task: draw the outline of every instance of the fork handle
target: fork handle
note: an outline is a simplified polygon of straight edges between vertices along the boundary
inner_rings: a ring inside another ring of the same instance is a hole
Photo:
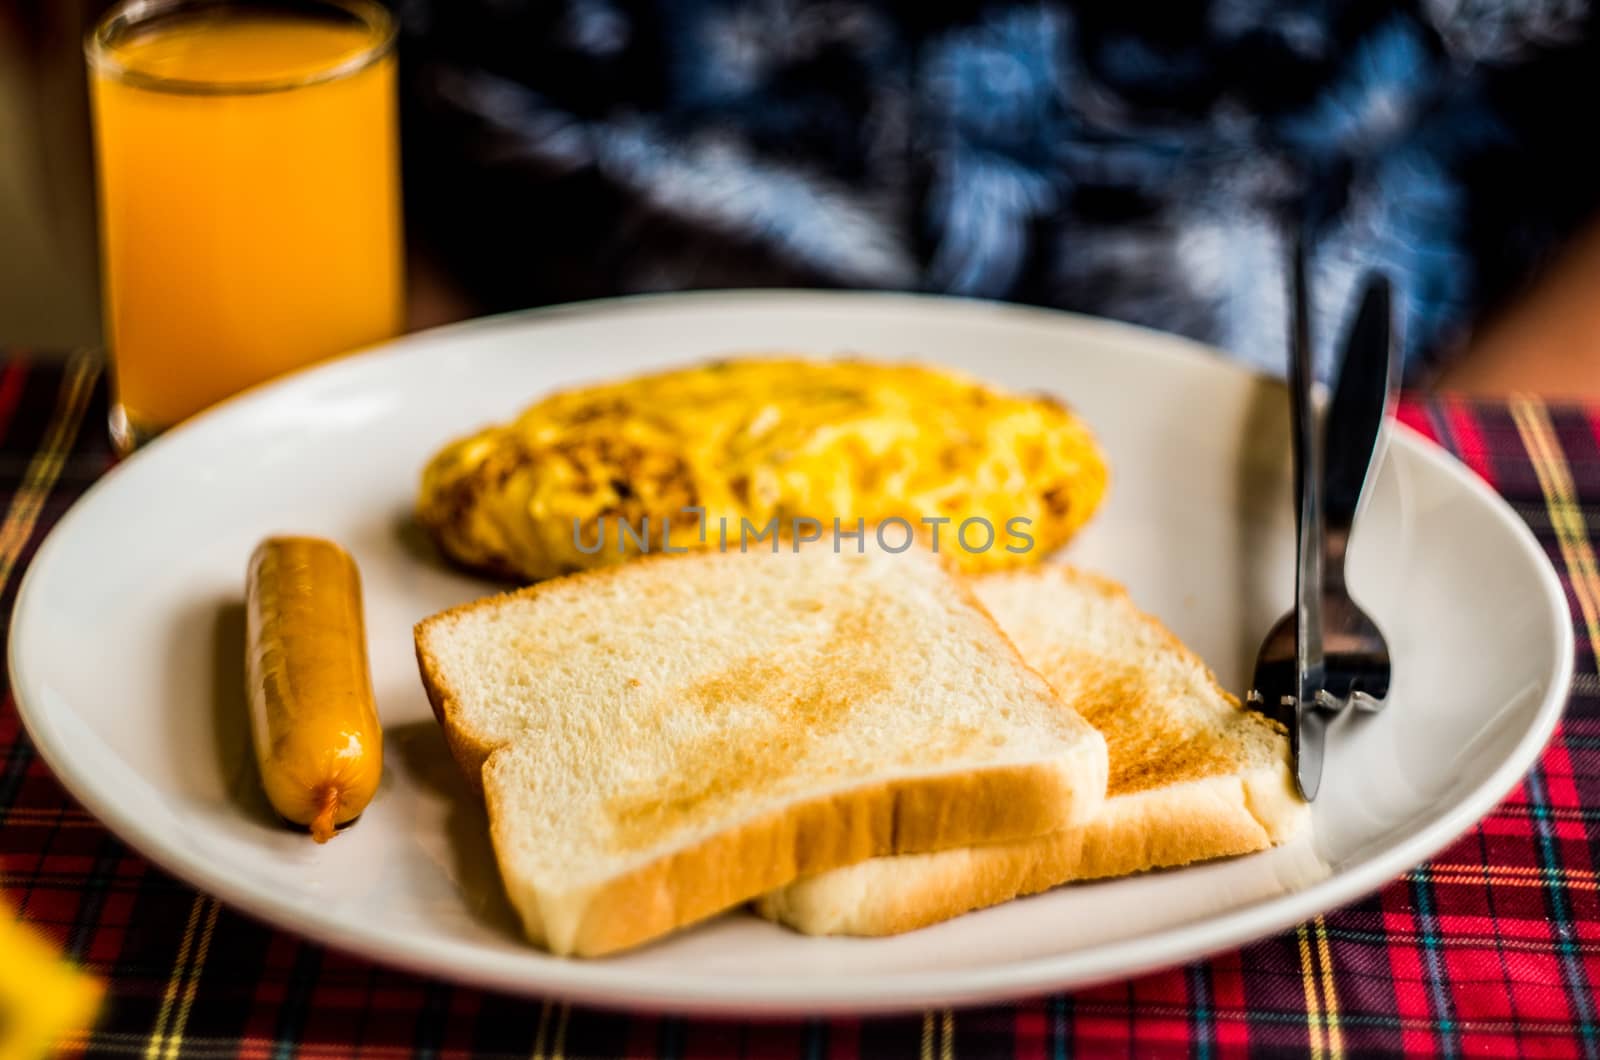
[[[1323,675],[1323,574],[1326,528],[1322,499],[1323,481],[1323,435],[1312,399],[1313,371],[1307,268],[1307,231],[1302,227],[1295,230],[1292,254],[1291,356],[1290,361],[1291,421],[1295,469],[1297,541],[1296,595],[1297,690],[1301,704],[1309,704],[1321,688]]]

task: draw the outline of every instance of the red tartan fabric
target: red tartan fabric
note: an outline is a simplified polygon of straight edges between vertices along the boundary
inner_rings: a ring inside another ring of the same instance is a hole
[[[1562,572],[1578,631],[1577,681],[1562,727],[1537,768],[1493,815],[1448,850],[1362,901],[1235,952],[1127,982],[988,1008],[877,1019],[748,1024],[613,1013],[502,996],[389,970],[306,942],[232,912],[147,865],[72,803],[40,763],[18,721],[7,679],[0,679],[0,897],[107,985],[107,1002],[91,1034],[74,1045],[91,1055],[302,1056],[904,1056],[1231,1055],[1244,1052],[1596,1056],[1600,973],[1600,678],[1596,672],[1600,587],[1591,538],[1600,525],[1600,409],[1407,400],[1400,418],[1453,451],[1502,493],[1531,525]],[[103,383],[91,361],[52,363],[0,358],[0,611],[7,628],[17,581],[39,543],[66,506],[109,467]]]

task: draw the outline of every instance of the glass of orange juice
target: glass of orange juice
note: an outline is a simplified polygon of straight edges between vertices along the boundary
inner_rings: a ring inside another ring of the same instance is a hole
[[[386,11],[371,0],[130,0],[111,9],[86,41],[97,151],[106,333],[114,375],[112,436],[123,452],[230,394],[290,370],[395,335],[403,322],[403,259],[399,193],[395,29]]]

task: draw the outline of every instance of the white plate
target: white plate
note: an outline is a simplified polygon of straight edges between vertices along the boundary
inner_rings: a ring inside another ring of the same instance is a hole
[[[1569,680],[1573,638],[1561,587],[1531,533],[1498,497],[1445,455],[1404,430],[1395,433],[1351,558],[1353,588],[1388,633],[1397,663],[1389,711],[1335,727],[1311,838],[1269,853],[1141,878],[1070,887],[891,940],[804,939],[739,912],[622,957],[588,962],[553,959],[521,943],[497,881],[481,815],[458,780],[419,686],[410,643],[413,622],[487,588],[432,561],[407,521],[420,467],[440,444],[562,386],[735,351],[774,349],[918,357],[954,365],[1006,386],[1052,391],[1077,407],[1100,434],[1114,470],[1110,500],[1068,557],[1121,579],[1239,690],[1260,637],[1290,598],[1292,540],[1283,391],[1187,343],[1141,330],[1041,310],[903,296],[767,293],[649,298],[556,309],[421,334],[247,394],[169,434],[105,478],[64,518],[40,550],[20,592],[9,649],[23,719],[48,764],[89,810],[150,859],[237,907],[285,928],[386,962],[495,987],[598,1003],[726,1013],[877,1011],[988,1000],[1120,977],[1243,943],[1359,897],[1439,850],[1489,810],[1534,761],[1556,722]],[[359,823],[324,848],[275,824],[256,788],[240,691],[240,600],[246,557],[258,538],[282,529],[329,535],[353,550],[364,575],[372,666],[387,740],[387,768],[378,798]]]

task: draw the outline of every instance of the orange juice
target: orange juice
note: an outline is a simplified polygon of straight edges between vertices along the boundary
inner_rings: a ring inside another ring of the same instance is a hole
[[[240,389],[300,366],[391,336],[402,326],[403,304],[393,32],[382,9],[326,4],[324,18],[306,13],[308,6],[173,4],[168,14],[116,29],[114,12],[89,44],[98,159],[106,323],[120,411],[137,437],[163,429]]]

